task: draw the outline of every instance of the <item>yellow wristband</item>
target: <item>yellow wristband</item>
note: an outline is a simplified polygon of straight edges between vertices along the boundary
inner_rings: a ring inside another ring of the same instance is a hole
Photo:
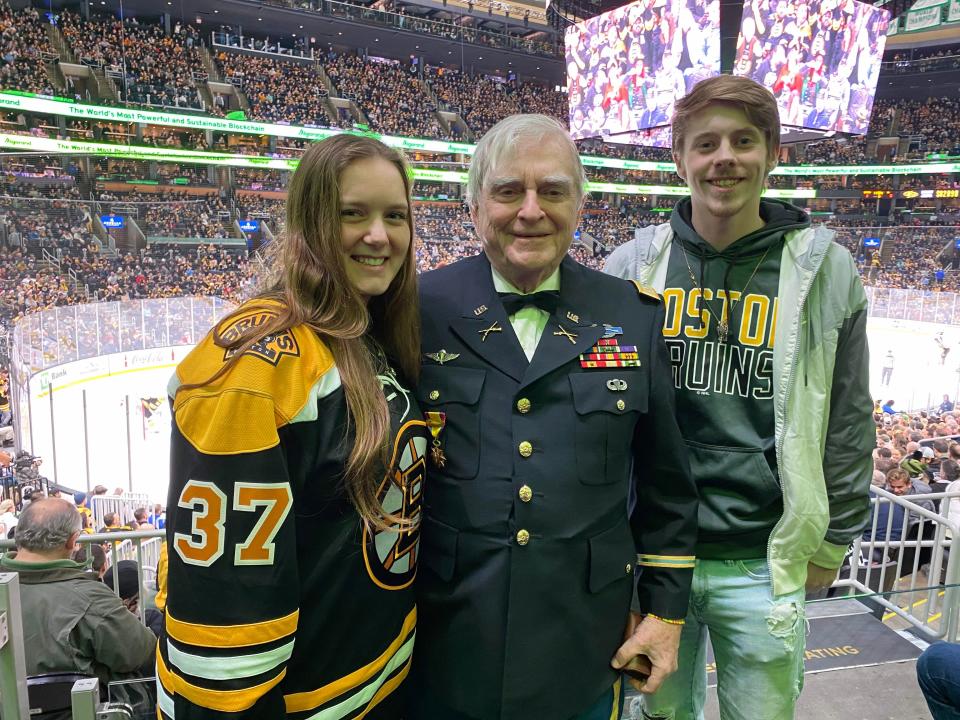
[[[676,625],[681,626],[685,624],[685,621],[682,619],[679,620],[667,619],[651,613],[647,613],[645,617],[651,617],[662,622],[672,625]]]

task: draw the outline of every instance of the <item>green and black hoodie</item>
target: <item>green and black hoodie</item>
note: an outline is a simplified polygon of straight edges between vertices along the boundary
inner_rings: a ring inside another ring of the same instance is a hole
[[[783,240],[786,232],[809,226],[809,218],[802,210],[782,201],[762,201],[760,210],[765,226],[735,242],[719,253],[692,228],[690,199],[679,202],[670,220],[676,239],[671,249],[663,297],[666,308],[665,336],[673,366],[679,426],[689,449],[691,468],[700,492],[698,559],[748,559],[765,557],[769,535],[783,511],[775,448],[775,423],[773,393],[773,348],[778,309],[777,297]],[[729,327],[724,343],[720,317]]]

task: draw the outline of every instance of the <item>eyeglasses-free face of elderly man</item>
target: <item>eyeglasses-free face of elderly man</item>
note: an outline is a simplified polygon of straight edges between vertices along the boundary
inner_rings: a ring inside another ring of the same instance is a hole
[[[485,252],[492,266],[513,285],[524,292],[531,291],[556,270],[569,248],[580,217],[584,198],[580,176],[569,146],[560,136],[543,138],[521,137],[496,162],[489,177],[485,178],[479,197],[472,199],[470,211]]]

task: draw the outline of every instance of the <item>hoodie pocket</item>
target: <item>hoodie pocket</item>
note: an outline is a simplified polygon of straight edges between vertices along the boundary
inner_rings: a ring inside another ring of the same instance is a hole
[[[782,496],[781,489],[761,449],[710,445],[687,440],[691,470],[697,482],[700,498],[699,522],[701,540],[720,535],[727,536],[760,532],[773,526],[782,513]]]

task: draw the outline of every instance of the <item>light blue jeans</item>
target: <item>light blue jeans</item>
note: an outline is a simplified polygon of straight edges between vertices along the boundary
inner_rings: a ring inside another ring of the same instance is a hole
[[[716,665],[720,711],[722,720],[793,720],[796,701],[802,688],[806,629],[803,589],[789,595],[773,597],[767,559],[751,560],[697,560],[692,584],[689,610],[681,636],[678,671],[669,677],[655,695],[643,696],[643,716],[649,720],[702,720],[707,681],[706,650],[708,638],[712,644]]]

